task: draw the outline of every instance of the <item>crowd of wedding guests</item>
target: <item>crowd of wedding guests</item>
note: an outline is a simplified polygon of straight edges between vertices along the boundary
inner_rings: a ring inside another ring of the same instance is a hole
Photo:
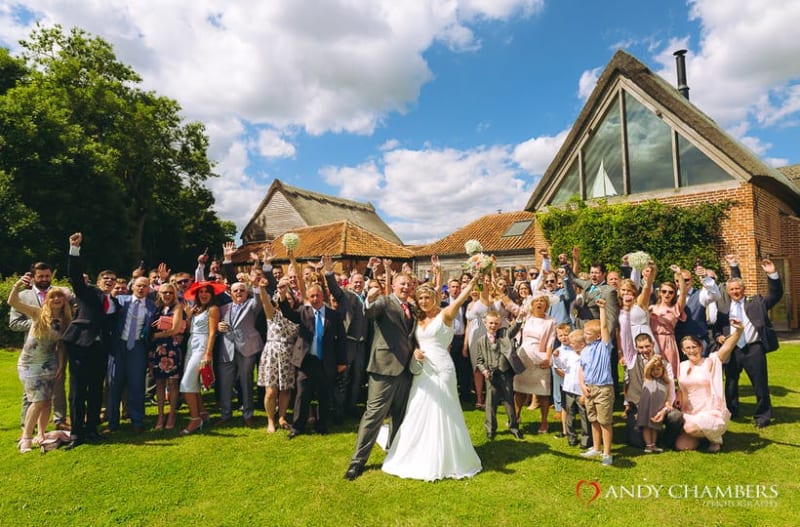
[[[761,261],[769,285],[766,294],[747,295],[735,255],[725,256],[729,280],[719,285],[714,271],[697,264],[693,270],[669,265],[671,280],[657,281],[658,265],[651,261],[634,268],[625,256],[614,271],[601,262],[592,263],[587,273],[579,268],[579,249],[552,259],[546,250],[538,251],[536,265],[491,270],[475,279],[469,272],[445,278],[436,256],[420,280],[406,263],[397,270],[388,259],[371,258],[364,273],[337,274],[330,256],[302,266],[291,255],[288,267],[276,265],[269,245],[262,254],[251,253],[250,272],[237,272],[232,260],[236,245],[225,243],[221,262],[200,254],[195,272],[173,272],[163,263],[153,270],[135,269],[129,279],[103,269],[92,284],[83,269],[81,233],[69,237],[68,275],[72,289],[52,286],[51,266],[38,262],[16,282],[9,296],[11,329],[27,333],[17,367],[24,389],[19,450],[24,453],[46,442],[51,410],[56,431],[69,431],[67,449],[109,438],[127,418],[134,434],[146,431],[145,404],[151,397],[158,408],[153,430],[178,430],[182,436],[231,421],[240,412],[243,426],[255,427],[254,413],[263,399],[268,434],[284,429],[290,439],[313,431],[324,435],[332,425],[360,415],[366,398],[367,366],[372,355],[372,327],[364,312],[366,292],[376,287],[389,295],[397,274],[408,277],[409,299],[422,281],[440,293],[442,308],[452,303],[467,286],[471,296],[455,316],[450,350],[463,406],[485,411],[485,432],[490,441],[498,433],[497,407],[505,406],[509,433],[520,440],[525,420],[538,435],[552,432],[583,451],[579,454],[610,466],[615,405],[623,411],[615,419],[625,425],[627,443],[648,453],[704,447],[710,452],[719,452],[730,417],[739,415],[738,381],[742,370],[748,374],[756,397],[754,424],[767,427],[772,416],[766,354],[778,346],[767,312],[783,295],[781,280],[771,260]],[[207,409],[203,391],[213,389],[215,408]],[[189,420],[179,425],[179,410],[185,402]],[[560,416],[551,423],[551,408]],[[211,424],[211,410],[220,416]]]

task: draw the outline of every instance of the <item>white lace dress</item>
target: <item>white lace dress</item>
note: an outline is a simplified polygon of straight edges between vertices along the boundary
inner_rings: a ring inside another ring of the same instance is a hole
[[[404,420],[390,448],[382,468],[385,472],[404,478],[432,481],[447,478],[457,479],[474,476],[482,469],[481,461],[472,445],[458,397],[455,369],[448,350],[453,334],[453,328],[444,324],[440,314],[424,328],[418,327],[416,333],[419,346],[425,353],[425,359],[422,363],[422,371],[413,379]]]

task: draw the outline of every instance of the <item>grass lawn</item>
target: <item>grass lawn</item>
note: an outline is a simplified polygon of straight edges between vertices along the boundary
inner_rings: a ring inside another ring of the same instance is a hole
[[[0,350],[0,463],[4,469],[0,485],[0,525],[89,525],[206,526],[229,525],[469,525],[473,526],[520,525],[598,526],[675,525],[798,526],[800,519],[797,472],[800,465],[800,372],[800,345],[794,343],[769,355],[775,424],[758,432],[745,417],[731,423],[721,455],[689,452],[646,455],[622,445],[625,430],[619,417],[615,429],[615,467],[602,467],[598,460],[584,460],[562,439],[530,433],[538,426],[531,411],[523,413],[525,440],[517,441],[501,429],[494,442],[486,441],[482,426],[483,412],[466,410],[466,421],[485,470],[472,480],[429,483],[397,479],[379,471],[385,454],[376,446],[364,475],[352,483],[342,479],[355,443],[357,423],[351,420],[324,437],[311,435],[288,441],[283,431],[268,436],[263,429],[246,429],[237,422],[182,439],[175,430],[132,436],[124,429],[102,445],[87,445],[68,451],[21,455],[16,449],[21,389],[16,372],[17,351]],[[743,374],[743,416],[751,416],[755,400]],[[702,492],[729,492],[731,497],[709,497]],[[154,422],[155,407],[147,407],[150,427]],[[187,422],[184,407],[179,424]],[[256,422],[266,424],[262,412]],[[758,491],[766,485],[766,497]]]

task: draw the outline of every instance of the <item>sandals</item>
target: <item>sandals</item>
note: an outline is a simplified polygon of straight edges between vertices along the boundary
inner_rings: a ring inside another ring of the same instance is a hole
[[[29,437],[27,438],[24,437],[19,440],[18,444],[18,448],[21,454],[28,453],[32,451],[32,438]]]
[[[159,431],[164,429],[164,415],[162,414],[158,416],[158,417],[156,425],[154,426],[154,430],[158,430]]]
[[[280,417],[278,423],[280,428],[284,429],[285,430],[290,430],[291,426],[288,422],[284,417]]]
[[[180,436],[187,436],[193,434],[202,430],[203,424],[206,422],[200,417],[190,418],[190,424],[180,432]],[[196,423],[199,422],[199,425],[194,428],[190,428],[192,423]]]
[[[163,428],[166,430],[170,430],[174,429],[176,420],[176,416],[174,413],[170,413],[168,416],[165,427]]]

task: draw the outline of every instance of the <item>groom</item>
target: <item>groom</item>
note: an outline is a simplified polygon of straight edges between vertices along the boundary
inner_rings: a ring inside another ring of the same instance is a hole
[[[393,439],[403,419],[411,381],[408,365],[414,348],[416,321],[407,302],[410,289],[411,277],[404,272],[394,276],[392,284],[392,295],[380,297],[380,287],[371,287],[367,294],[365,315],[373,323],[374,333],[367,370],[369,376],[367,405],[359,426],[356,449],[344,478],[352,481],[361,475],[385,417],[391,414],[390,444]]]

